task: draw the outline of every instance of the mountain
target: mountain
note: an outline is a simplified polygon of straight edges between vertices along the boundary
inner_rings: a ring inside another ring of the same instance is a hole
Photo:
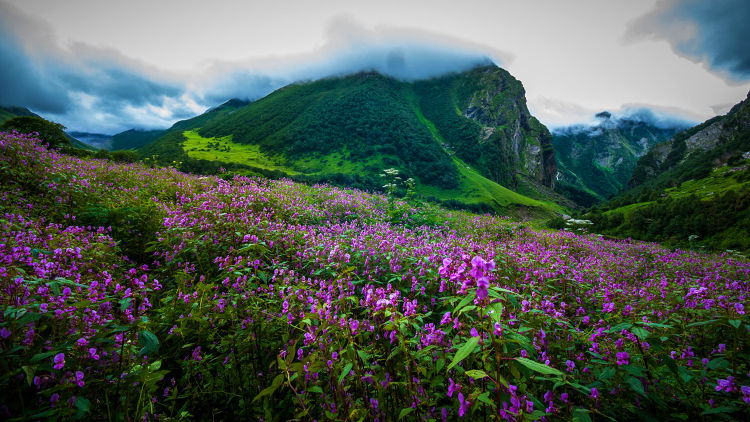
[[[137,149],[153,141],[163,135],[165,131],[163,130],[153,130],[131,129],[126,131],[116,134],[111,137],[111,145],[110,149],[115,150],[122,150]]]
[[[583,206],[590,206],[613,196],[626,187],[639,158],[655,145],[667,141],[679,131],[686,129],[686,125],[679,123],[665,125],[652,123],[652,119],[637,115],[615,118],[607,111],[596,114],[597,122],[592,125],[575,125],[554,130],[552,136],[558,170],[557,177],[557,190]]]
[[[41,117],[26,108],[22,107],[12,106],[0,106],[0,125],[14,117],[21,116]]]
[[[631,188],[588,215],[595,223],[594,230],[609,234],[662,242],[668,245],[703,247],[720,250],[730,249],[750,253],[750,194],[750,92],[748,98],[736,105],[726,115],[713,118],[697,126],[677,134],[668,141],[654,146],[639,160],[629,184]]]
[[[112,141],[112,136],[104,134],[94,133],[76,131],[67,132],[68,135],[77,140],[91,147],[99,149],[111,149]]]
[[[156,156],[168,162],[181,162],[186,166],[229,167],[249,169],[266,174],[270,172],[314,181],[319,180],[372,189],[383,187],[380,175],[385,168],[396,168],[403,179],[414,178],[418,193],[437,200],[470,204],[487,209],[499,209],[511,206],[550,208],[556,166],[550,132],[528,112],[523,84],[497,66],[484,66],[465,72],[424,81],[404,82],[372,72],[288,85],[250,104],[232,101],[190,120],[177,123],[160,138],[140,150],[144,157]]]

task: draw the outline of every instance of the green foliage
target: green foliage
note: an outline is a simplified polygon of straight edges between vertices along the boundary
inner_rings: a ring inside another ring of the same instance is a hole
[[[205,125],[199,131],[202,136],[217,137],[232,135],[234,142],[259,144],[262,152],[271,155],[283,155],[290,159],[295,160],[313,153],[327,154],[345,150],[347,159],[354,162],[363,161],[375,156],[393,156],[404,176],[417,178],[423,183],[450,189],[457,186],[457,172],[450,159],[433,139],[427,129],[419,122],[405,98],[408,92],[407,85],[374,73],[364,73],[340,79],[330,79],[285,87],[247,106],[224,118]]]
[[[126,150],[137,149],[142,147],[157,139],[164,134],[165,130],[144,130],[132,129],[117,134],[112,137],[112,150]]]
[[[48,121],[40,117],[32,116],[20,116],[14,117],[0,125],[0,130],[7,131],[15,130],[21,133],[37,133],[39,138],[48,144],[50,148],[58,148],[71,146],[71,142],[68,138],[64,131],[65,127],[61,124]]]

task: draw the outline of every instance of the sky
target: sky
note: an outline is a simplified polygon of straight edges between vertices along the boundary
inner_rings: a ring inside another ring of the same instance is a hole
[[[200,113],[233,97],[255,100],[291,82],[372,70],[406,80],[422,79],[462,71],[479,64],[494,63],[507,70],[524,84],[531,113],[550,128],[593,121],[595,113],[605,110],[622,115],[648,111],[662,118],[672,117],[699,122],[724,112],[747,96],[750,86],[750,0],[627,0],[463,0],[382,0],[376,1],[342,0],[206,1],[184,0],[0,0],[0,104],[26,107],[73,130],[113,134],[131,128],[162,128]]]

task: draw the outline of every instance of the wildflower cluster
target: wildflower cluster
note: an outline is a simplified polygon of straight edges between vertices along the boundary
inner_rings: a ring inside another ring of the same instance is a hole
[[[230,180],[190,176],[169,168],[79,159],[45,149],[32,136],[0,133],[0,386],[0,414],[3,419],[112,419],[125,420],[206,419],[429,420],[628,419],[650,417],[697,419],[714,415],[737,419],[750,418],[750,323],[746,312],[750,288],[750,263],[733,258],[667,250],[650,243],[608,240],[565,232],[533,231],[500,218],[425,208],[358,191],[241,177]],[[432,213],[429,224],[414,224],[411,216]],[[403,214],[397,222],[389,212],[395,201]]]

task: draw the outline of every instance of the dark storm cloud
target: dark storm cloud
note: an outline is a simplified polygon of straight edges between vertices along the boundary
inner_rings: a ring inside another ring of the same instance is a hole
[[[156,71],[123,56],[116,51],[77,44],[62,48],[55,42],[47,25],[23,14],[11,5],[0,2],[0,100],[0,104],[23,106],[43,114],[47,114],[69,126],[88,126],[87,130],[119,131],[133,125],[133,110],[141,108],[162,107],[167,99],[178,99],[184,92],[182,84],[158,76]],[[163,127],[167,124],[166,120],[162,122],[151,122]]]
[[[0,3],[0,31],[0,88],[0,105],[16,105],[30,107],[45,112],[61,113],[65,111],[68,101],[67,93],[59,89],[55,82],[46,79],[42,70],[27,54],[23,48],[9,31],[2,18],[5,14],[2,3]]]
[[[695,62],[705,62],[712,71],[733,82],[750,80],[750,48],[748,44],[750,37],[750,0],[718,0],[714,1],[696,0],[664,0],[659,2],[655,10],[632,24],[625,38],[633,40],[645,38],[664,39],[668,41],[675,52]]]

